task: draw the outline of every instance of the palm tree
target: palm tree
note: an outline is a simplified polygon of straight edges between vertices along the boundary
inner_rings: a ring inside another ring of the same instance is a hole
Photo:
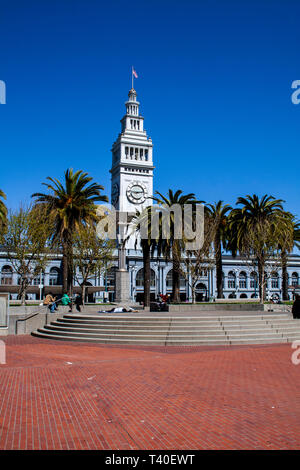
[[[170,188],[167,197],[163,196],[160,192],[156,191],[156,194],[160,197],[153,197],[151,198],[168,211],[170,211],[169,228],[169,235],[162,245],[164,251],[167,259],[172,253],[173,274],[172,285],[172,298],[173,302],[180,302],[180,293],[181,255],[185,247],[186,241],[184,231],[182,229],[182,236],[180,239],[176,237],[176,231],[179,227],[176,227],[176,219],[171,207],[176,205],[179,206],[183,215],[184,206],[190,203],[194,207],[198,204],[203,203],[203,201],[198,201],[193,193],[183,195],[181,190],[177,190],[174,194]]]
[[[151,255],[157,247],[159,250],[161,239],[161,225],[156,234],[153,235],[152,229],[152,220],[151,216],[157,209],[153,206],[149,206],[140,211],[137,210],[131,221],[129,233],[125,240],[125,242],[134,235],[138,234],[141,236],[136,237],[135,246],[137,246],[139,242],[141,246],[143,255],[143,274],[144,296],[144,306],[150,306],[150,292],[151,270],[150,265]]]
[[[232,210],[232,207],[227,204],[223,204],[223,200],[219,200],[217,203],[211,204],[206,204],[206,211],[208,216],[212,221],[214,225],[214,243],[213,241],[215,256],[216,272],[217,294],[217,298],[223,298],[223,278],[222,255],[222,246],[225,247],[226,245],[228,234],[228,217],[227,213]]]
[[[0,199],[0,222],[1,232],[4,227],[5,229],[6,224],[7,214],[7,209],[5,203]],[[0,191],[0,198],[1,198],[5,200],[6,200],[6,196],[4,192],[1,189]]]
[[[232,232],[232,235],[236,242],[237,249],[240,253],[256,260],[258,268],[260,301],[263,303],[265,295],[265,265],[266,261],[270,255],[278,246],[278,231],[276,228],[283,215],[283,208],[282,204],[284,201],[280,199],[276,199],[272,196],[265,195],[260,199],[256,194],[243,197],[239,197],[236,204],[243,207],[232,209],[229,220],[229,226]]]
[[[53,223],[53,241],[61,243],[63,252],[63,288],[64,292],[72,293],[73,277],[73,245],[72,247],[73,232],[78,229],[81,225],[90,221],[96,220],[96,209],[95,202],[107,202],[108,198],[100,193],[104,188],[100,185],[95,183],[89,184],[93,179],[81,170],[74,172],[71,167],[64,174],[65,178],[64,185],[56,178],[46,177],[51,183],[43,183],[52,194],[35,193],[31,196],[36,198],[36,204],[42,204],[46,207],[49,218],[49,223]]]
[[[288,212],[284,212],[282,215],[282,220],[279,221],[278,225],[279,231],[278,244],[278,248],[280,252],[281,259],[282,279],[282,297],[284,301],[289,300],[288,289],[288,283],[287,258],[289,253],[291,253],[295,245],[299,249],[300,233],[300,226],[299,221],[296,220],[294,215]]]

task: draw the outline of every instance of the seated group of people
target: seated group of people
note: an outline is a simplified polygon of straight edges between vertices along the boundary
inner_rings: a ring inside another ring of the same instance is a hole
[[[157,301],[160,302],[165,303],[169,303],[170,301],[170,296],[168,294],[164,294],[160,293],[159,294]]]
[[[69,306],[70,308],[69,312],[73,311],[72,310],[72,300],[68,295],[67,293],[64,293],[61,298],[54,297],[52,293],[48,293],[43,301],[43,305],[45,305],[49,307],[51,313],[52,313],[59,308],[57,307],[58,303],[59,303],[64,306]],[[81,310],[80,306],[83,304],[81,294],[79,294],[75,297],[74,302],[77,310],[80,312]]]

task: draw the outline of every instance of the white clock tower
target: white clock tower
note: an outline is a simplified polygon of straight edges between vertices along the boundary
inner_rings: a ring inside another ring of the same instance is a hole
[[[153,179],[152,140],[148,137],[144,128],[144,119],[139,113],[139,103],[136,98],[137,96],[136,91],[132,88],[129,92],[126,104],[126,113],[121,120],[121,132],[112,147],[111,190],[111,203],[115,206],[116,210],[123,212],[134,212],[152,204],[152,200],[147,198],[153,195]]]

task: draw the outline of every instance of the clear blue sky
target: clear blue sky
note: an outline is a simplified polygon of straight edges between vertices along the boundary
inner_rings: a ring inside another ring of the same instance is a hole
[[[299,216],[300,194],[299,181],[300,107],[291,103],[291,82],[300,78],[299,46],[300,42],[300,2],[285,0],[205,0],[152,0],[136,1],[112,0],[108,2],[93,0],[0,0],[0,78],[7,84],[7,105],[0,105],[0,137],[1,173],[0,186],[7,194],[9,207],[17,207],[20,201],[28,202],[32,193],[43,189],[41,183],[48,176],[62,177],[68,167],[85,170],[110,193],[111,146],[120,131],[120,120],[126,111],[124,105],[130,85],[130,69],[133,64],[140,77],[134,82],[145,120],[145,127],[154,144],[155,178],[153,187],[163,193],[172,188],[195,193],[201,199],[211,202],[221,199],[233,205],[239,195],[268,193],[286,200],[286,207]]]

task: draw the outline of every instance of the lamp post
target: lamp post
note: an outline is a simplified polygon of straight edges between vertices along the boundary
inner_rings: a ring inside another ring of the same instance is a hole
[[[107,285],[107,261],[105,261],[105,286],[104,299],[104,303],[108,302],[107,301],[108,293],[107,295],[108,290]]]
[[[42,300],[42,291],[44,287],[42,277],[42,269],[40,272],[40,282],[39,286],[40,294],[40,300]]]
[[[130,266],[131,276],[131,295],[132,301],[136,300],[134,298],[134,294],[135,290],[133,284],[134,277],[134,273],[135,273],[137,269],[136,265],[132,265],[134,266]]]
[[[237,300],[237,294],[239,289],[238,288],[238,271],[239,273],[238,269],[235,268],[233,271],[235,272],[235,286],[236,293],[235,295]]]

